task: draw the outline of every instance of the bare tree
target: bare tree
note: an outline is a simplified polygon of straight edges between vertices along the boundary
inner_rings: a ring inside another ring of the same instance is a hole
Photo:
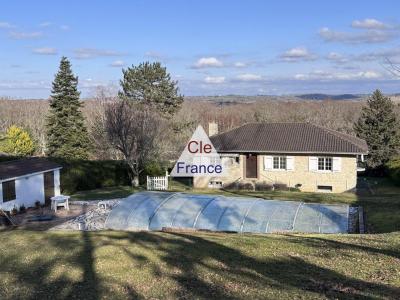
[[[108,104],[105,111],[106,121],[106,129],[107,135],[112,145],[122,154],[124,159],[129,166],[132,172],[132,185],[136,187],[139,183],[139,176],[144,169],[146,162],[154,158],[158,154],[156,145],[160,130],[161,119],[155,112],[145,105],[130,103],[127,101],[123,100]]]
[[[117,94],[114,86],[101,86],[96,88],[92,101],[88,99],[85,111],[85,116],[89,132],[90,139],[93,146],[94,146],[92,152],[94,158],[104,160],[111,159],[115,160],[122,159],[121,153],[111,145],[108,138],[106,130],[106,119],[105,110],[109,104],[118,101]]]
[[[400,66],[388,58],[385,58],[385,63],[382,64],[384,68],[388,71],[393,75],[397,77],[400,77]]]

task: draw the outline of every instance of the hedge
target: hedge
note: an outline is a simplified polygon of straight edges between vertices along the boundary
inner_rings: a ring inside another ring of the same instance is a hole
[[[52,159],[63,166],[61,173],[61,191],[64,193],[73,193],[77,191],[88,190],[121,185],[130,185],[129,168],[123,161],[105,160],[98,161],[96,160],[69,160],[57,158],[58,159]]]
[[[391,178],[395,183],[395,184],[400,186],[400,157],[398,157],[396,158],[391,160],[387,165],[387,167],[389,175]]]

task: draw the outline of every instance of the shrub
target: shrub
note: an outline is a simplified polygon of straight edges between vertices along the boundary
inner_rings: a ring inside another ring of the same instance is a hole
[[[161,161],[161,163],[158,161],[150,161],[152,162],[148,162],[144,168],[144,170],[140,175],[140,181],[141,183],[146,182],[146,176],[165,176],[165,175],[167,168]]]
[[[254,187],[252,183],[245,183],[239,182],[238,185],[238,189],[241,190],[254,190]]]
[[[41,207],[41,204],[39,200],[38,200],[36,201],[35,202],[35,208],[38,209]]]
[[[26,208],[24,204],[22,204],[19,209],[21,213],[25,213],[26,212]]]
[[[289,189],[287,185],[288,184],[280,183],[276,183],[273,185],[275,190],[281,191],[285,191],[289,190]]]
[[[240,184],[236,181],[234,182],[228,183],[223,185],[223,188],[227,190],[237,190],[239,185]]]
[[[396,157],[387,163],[388,175],[389,173],[390,178],[394,181],[396,185],[400,185],[400,157]]]
[[[256,183],[255,186],[255,190],[258,191],[270,191],[274,189],[274,186],[271,184],[265,183],[267,182],[263,182],[261,183]]]
[[[19,127],[13,125],[7,129],[5,139],[0,139],[0,151],[2,151],[14,155],[26,156],[30,155],[34,152],[35,148],[34,142],[28,132]]]

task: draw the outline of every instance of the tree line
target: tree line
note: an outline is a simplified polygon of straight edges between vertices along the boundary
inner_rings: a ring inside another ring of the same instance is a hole
[[[0,152],[16,155],[30,155],[34,154],[71,159],[124,159],[131,169],[133,184],[138,185],[139,176],[147,164],[173,161],[177,157],[196,126],[200,123],[206,128],[210,121],[216,121],[222,131],[250,122],[310,122],[343,132],[356,135],[366,140],[369,147],[367,166],[376,173],[384,174],[388,165],[392,166],[399,154],[400,143],[399,128],[399,105],[394,104],[392,100],[377,90],[365,102],[355,101],[259,101],[252,103],[238,103],[227,105],[205,101],[185,101],[178,88],[177,83],[160,63],[145,62],[122,70],[122,75],[118,95],[103,88],[99,89],[93,100],[81,101],[78,89],[78,78],[73,74],[71,64],[67,58],[63,57],[54,79],[49,104],[42,101],[31,101],[27,112],[26,106],[16,106],[5,100],[0,100]]]

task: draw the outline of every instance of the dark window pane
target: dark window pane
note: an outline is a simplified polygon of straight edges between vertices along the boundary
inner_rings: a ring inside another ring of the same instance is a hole
[[[286,157],[280,157],[280,168],[282,169],[286,169],[287,164],[286,159]]]
[[[324,158],[318,158],[318,170],[322,170],[326,169],[324,167]]]
[[[279,169],[279,157],[273,157],[273,168],[275,169]]]
[[[318,185],[317,188],[318,190],[323,191],[332,191],[332,186],[328,186]]]
[[[326,158],[325,161],[325,165],[326,163],[325,168],[327,170],[332,170],[332,158]]]
[[[14,180],[12,181],[3,182],[2,184],[3,198],[3,202],[6,202],[11,201],[16,199],[15,181]]]

